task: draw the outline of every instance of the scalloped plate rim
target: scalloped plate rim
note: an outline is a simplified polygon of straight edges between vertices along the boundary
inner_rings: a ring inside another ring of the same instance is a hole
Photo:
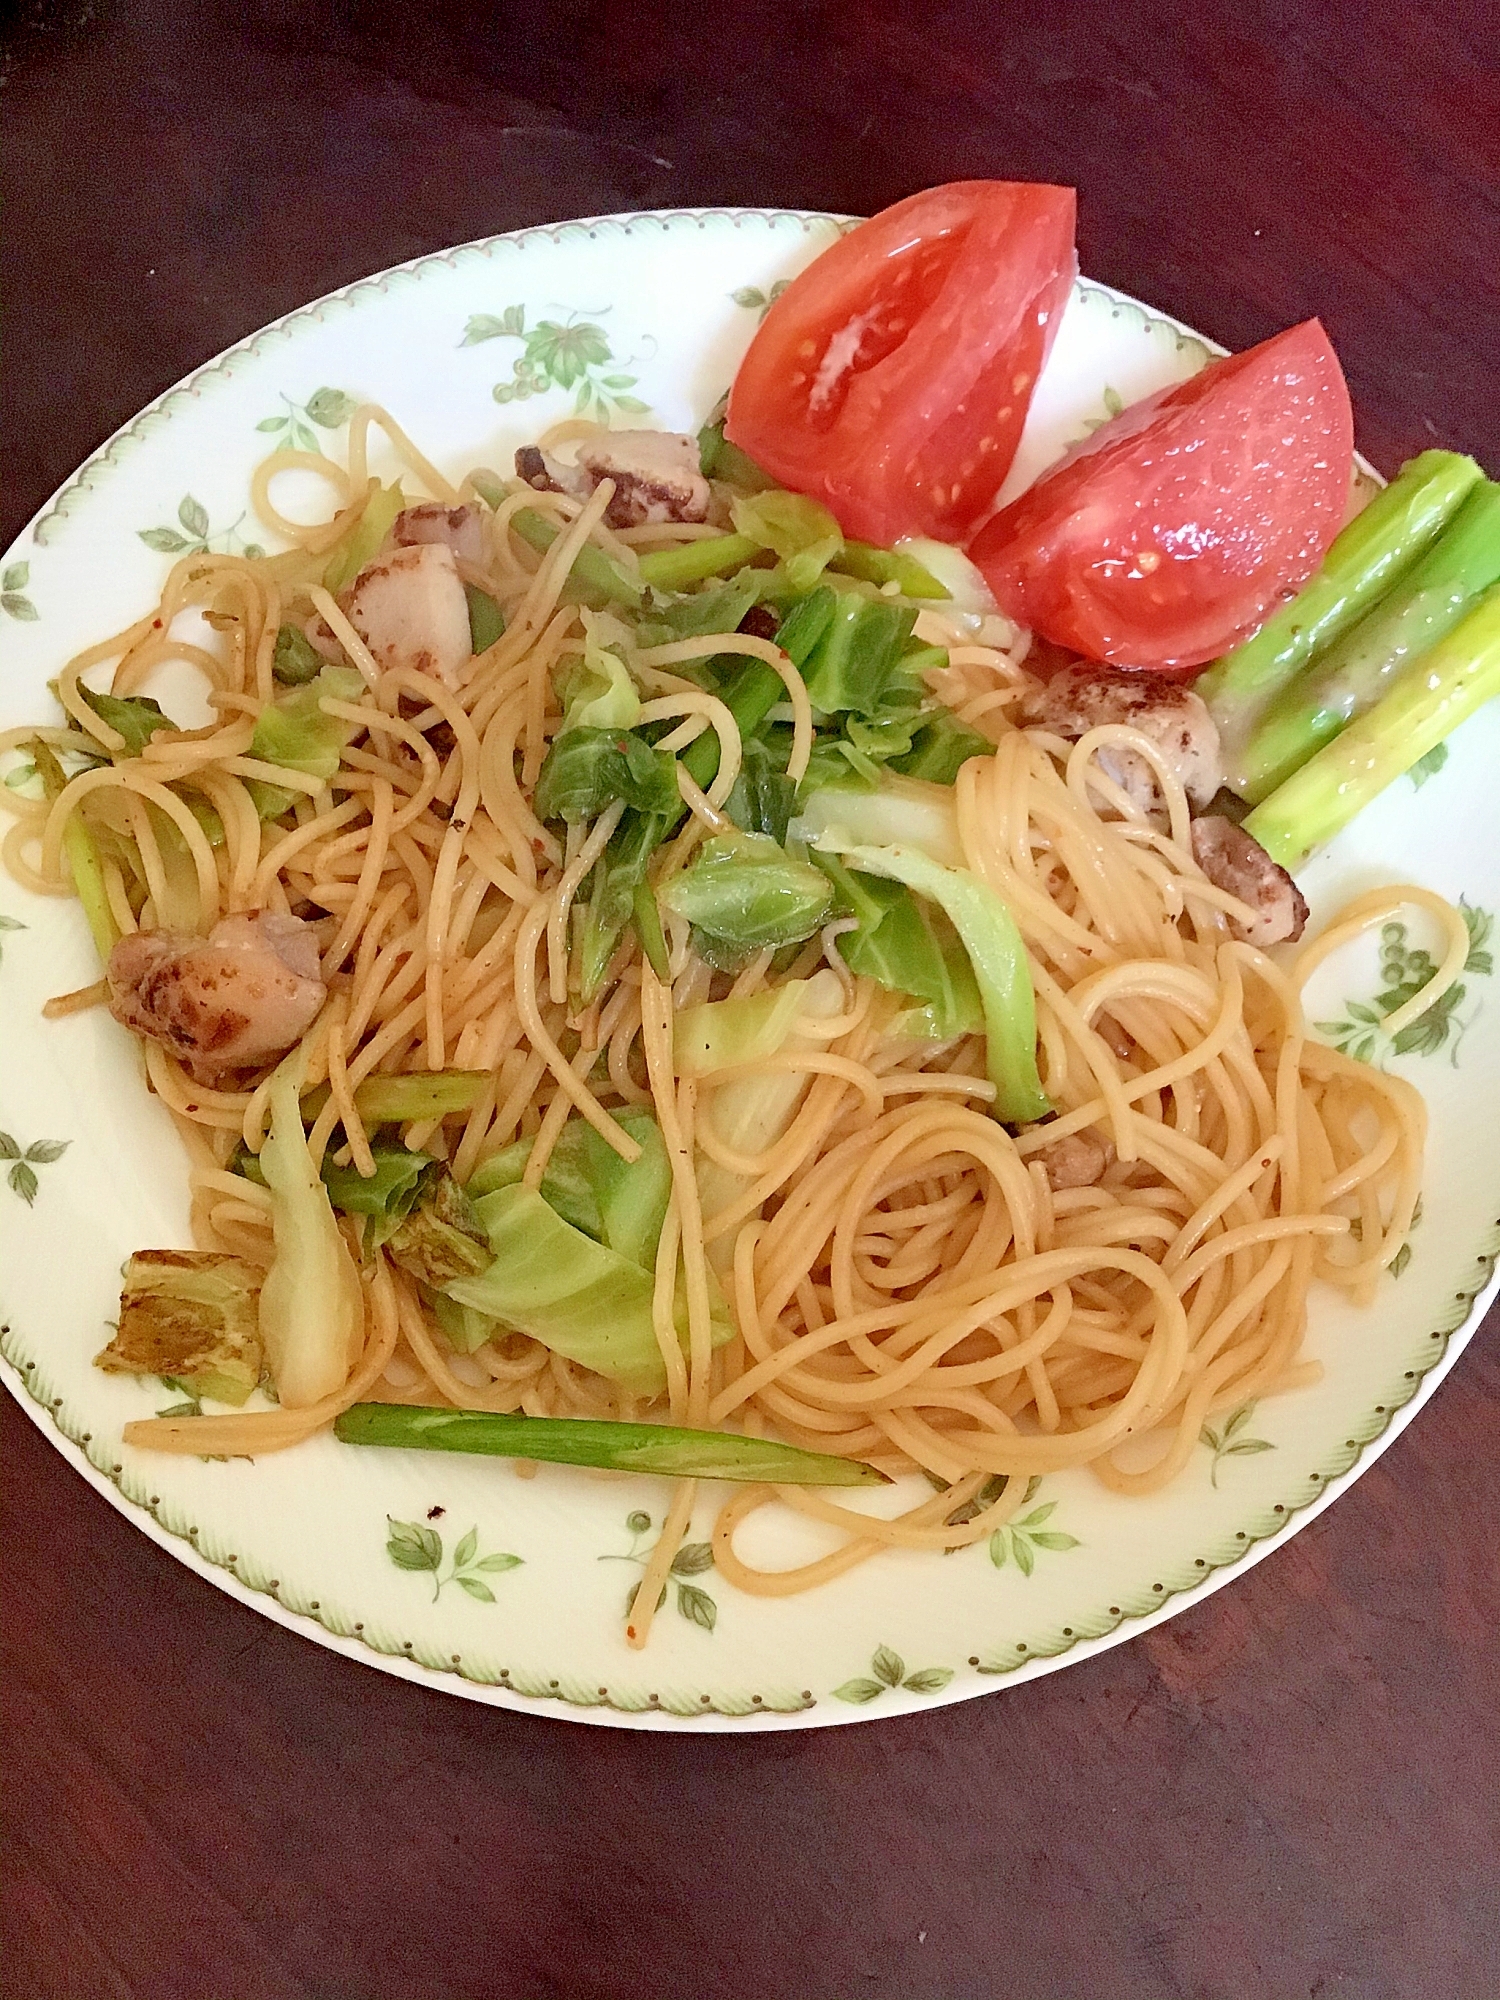
[[[257,1589],[160,1522],[145,1504],[129,1498],[64,1429],[58,1410],[35,1396],[10,1353],[0,1350],[0,1378],[22,1411],[67,1463],[126,1520],[194,1574],[274,1623],[348,1659],[431,1689],[525,1714],[610,1728],[706,1731],[808,1729],[882,1720],[949,1705],[1060,1670],[1137,1637],[1203,1600],[1272,1554],[1340,1497],[1403,1432],[1445,1379],[1500,1290],[1500,1228],[1477,1255],[1484,1279],[1476,1292],[1455,1294],[1468,1308],[1451,1331],[1434,1333],[1443,1346],[1431,1364],[1417,1372],[1408,1399],[1387,1405],[1384,1426],[1359,1444],[1345,1470],[1320,1477],[1319,1489],[1305,1504],[1287,1506],[1284,1524],[1248,1542],[1244,1552],[1208,1569],[1202,1580],[1166,1592],[1160,1604],[1143,1612],[1125,1612],[1111,1628],[1092,1637],[1074,1637],[1058,1650],[979,1671],[992,1678],[988,1687],[958,1676],[940,1692],[918,1695],[893,1687],[879,1709],[854,1707],[823,1694],[806,1706],[789,1710],[708,1708],[700,1712],[617,1707],[606,1699],[585,1704],[559,1694],[532,1694],[380,1650],[362,1638],[337,1633],[315,1616],[293,1610],[268,1589]],[[66,527],[70,495],[87,492],[89,475],[114,470],[116,449],[155,416],[172,417],[168,405],[241,356],[253,355],[269,335],[295,336],[296,323],[334,305],[353,304],[364,290],[388,291],[390,281],[504,246],[522,250],[533,240],[560,242],[607,225],[628,234],[631,225],[755,221],[771,224],[848,226],[860,218],[819,211],[731,206],[616,211],[480,237],[370,273],[276,317],[200,364],[120,425],[54,490],[16,537],[4,560],[9,560],[28,540],[40,548],[53,545],[48,526]],[[1226,351],[1216,342],[1118,287],[1080,277],[1080,286],[1137,312],[1145,324],[1163,326],[1214,354]],[[0,1334],[7,1345],[19,1336],[8,1322]]]

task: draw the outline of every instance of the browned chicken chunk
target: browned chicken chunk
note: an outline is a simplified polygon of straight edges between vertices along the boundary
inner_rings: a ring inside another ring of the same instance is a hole
[[[1249,924],[1231,917],[1231,930],[1236,938],[1259,947],[1298,940],[1303,934],[1309,909],[1293,878],[1243,829],[1215,814],[1192,821],[1193,854],[1208,881],[1242,901],[1254,914]]]
[[[299,918],[278,913],[252,912],[225,917],[206,938],[167,930],[142,931],[121,938],[111,953],[107,970],[110,1012],[127,1028],[167,1046],[202,1080],[278,1057],[300,1039],[320,1011],[326,997],[315,932]]]
[[[1157,675],[1121,671],[1105,666],[1081,662],[1029,687],[1017,714],[1022,727],[1036,727],[1074,742],[1098,726],[1117,723],[1139,731],[1156,745],[1195,808],[1205,807],[1222,785],[1219,733],[1203,700],[1180,683]],[[1161,805],[1156,775],[1144,758],[1127,749],[1108,748],[1097,759],[1100,769],[1117,783],[1143,811],[1152,812]]]
[[[711,489],[700,471],[697,441],[684,434],[649,431],[619,431],[588,439],[580,448],[573,466],[534,446],[516,451],[516,475],[537,489],[565,492],[583,500],[607,477],[614,482],[615,491],[604,518],[615,528],[668,522],[703,522],[708,516]]]
[[[1056,1191],[1096,1185],[1114,1158],[1113,1147],[1092,1129],[1063,1136],[1029,1157],[1044,1168],[1051,1190]]]

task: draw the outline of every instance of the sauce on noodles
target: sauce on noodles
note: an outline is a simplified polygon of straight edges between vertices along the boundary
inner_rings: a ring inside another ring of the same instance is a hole
[[[292,911],[316,919],[329,1000],[293,1054],[311,1110],[307,1146],[368,1171],[373,1158],[354,1095],[368,1077],[461,1068],[489,1078],[470,1110],[405,1126],[402,1143],[446,1161],[460,1184],[516,1139],[532,1140],[523,1180],[534,1189],[574,1113],[626,1157],[634,1144],[615,1114],[650,1105],[671,1161],[671,1195],[655,1258],[654,1323],[667,1385],[649,1404],[523,1334],[496,1335],[465,1356],[444,1340],[410,1275],[379,1247],[363,1254],[364,1346],[342,1390],[308,1406],[129,1425],[128,1439],[164,1450],[258,1453],[299,1444],[359,1399],[732,1428],[927,1476],[941,1491],[891,1520],[851,1509],[810,1488],[733,1488],[713,1530],[717,1567],[740,1590],[769,1597],[807,1589],[892,1546],[943,1551],[981,1540],[1016,1510],[1032,1477],[1083,1465],[1119,1494],[1151,1492],[1177,1476],[1213,1413],[1312,1379],[1302,1347],[1311,1287],[1325,1282],[1364,1302],[1408,1233],[1419,1192],[1425,1113],[1411,1086],[1308,1038],[1298,991],[1313,963],[1406,901],[1432,912],[1448,941],[1437,976],[1402,1015],[1428,1007],[1464,961],[1464,925],[1440,898],[1404,885],[1366,895],[1295,962],[1233,941],[1230,899],[1194,863],[1184,794],[1149,741],[1129,728],[1098,728],[1076,745],[1010,725],[1025,639],[982,645],[929,610],[923,632],[950,647],[943,698],[995,748],[961,768],[953,796],[962,864],[1002,897],[1023,934],[1035,989],[1040,1077],[1057,1117],[1013,1134],[991,1116],[982,1036],[921,1043],[892,1031],[901,1000],[843,965],[833,924],[777,972],[763,951],[733,974],[714,973],[669,919],[665,978],[632,946],[586,1007],[570,978],[574,909],[620,809],[562,838],[533,812],[533,790],[560,717],[557,683],[583,652],[584,625],[563,584],[586,542],[624,568],[703,529],[605,526],[608,481],[587,502],[519,486],[483,511],[485,559],[459,568],[502,607],[507,625],[455,689],[407,668],[383,671],[320,578],[371,492],[366,439],[380,425],[413,482],[447,505],[477,498],[443,478],[384,413],[366,407],[351,422],[348,468],[281,452],[256,474],[253,504],[287,551],[261,559],[197,554],[176,563],[153,613],[69,662],[56,682],[67,723],[0,738],[10,751],[38,737],[65,765],[93,757],[51,804],[7,790],[6,866],[34,891],[69,894],[67,831],[74,817],[122,837],[102,846],[102,889],[117,932],[170,923],[201,934],[236,910]],[[266,1138],[270,1072],[205,1086],[159,1041],[143,1043],[146,1071],[188,1152],[195,1243],[269,1266],[271,1195],[234,1165]],[[731,651],[768,661],[787,685],[794,779],[806,770],[813,728],[805,687],[775,644],[740,632],[626,650],[649,720],[674,724],[667,748],[717,730],[720,766],[652,867],[659,888],[719,829],[742,749],[726,706],[672,669],[687,659]],[[273,696],[277,630],[318,621],[367,685],[356,700],[326,704],[355,731],[330,783],[253,757],[255,716]],[[838,1010],[761,1064],[703,1077],[678,1072],[672,1024],[683,1008],[822,970],[839,981]],[[106,667],[115,694],[137,694],[169,660],[200,671],[215,715],[206,728],[160,731],[133,756],[80,693],[82,675]],[[762,1571],[737,1553],[738,1526],[773,1501],[836,1530],[833,1552],[791,1571]],[[748,1074],[794,1078],[795,1113],[768,1149],[738,1153],[716,1127],[716,1105]],[[680,1481],[631,1617],[641,1643],[695,1501],[693,1482]],[[1144,817],[1099,768],[1110,745],[1129,747],[1157,770],[1167,823]],[[1085,1130],[1105,1143],[1109,1163],[1090,1185],[1053,1188],[1042,1149]],[[297,469],[333,485],[334,516],[307,528],[277,508],[277,480]],[[557,532],[541,555],[511,527],[519,508],[538,510]],[[280,819],[262,821],[253,788],[272,783],[294,795]],[[706,1160],[742,1191],[705,1213]],[[711,1320],[721,1285],[734,1335],[716,1347]],[[208,616],[212,645],[180,636],[188,612]],[[102,984],[55,1004],[60,1010],[101,1000]]]

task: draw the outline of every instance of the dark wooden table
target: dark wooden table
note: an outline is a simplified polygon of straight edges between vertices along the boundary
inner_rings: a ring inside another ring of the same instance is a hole
[[[1500,1597],[1493,1522],[1500,1435],[1500,1320],[1493,1318],[1415,1426],[1336,1508],[1241,1582],[1146,1638],[1060,1675],[951,1710],[806,1736],[626,1735],[480,1708],[348,1664],[261,1620],[178,1567],[84,1487],[7,1401],[4,1411],[4,1991],[16,2000],[624,2000],[917,2000],[1351,1997],[1476,2000],[1500,1990]],[[639,206],[739,202],[869,211],[925,183],[977,174],[1077,183],[1083,265],[1238,347],[1316,310],[1341,348],[1366,450],[1385,469],[1435,439],[1500,459],[1500,8],[1243,0],[1233,9],[1146,0],[709,6],[293,0],[29,0],[0,35],[7,187],[4,538],[114,425],[214,351],[309,297],[412,254],[526,223]]]

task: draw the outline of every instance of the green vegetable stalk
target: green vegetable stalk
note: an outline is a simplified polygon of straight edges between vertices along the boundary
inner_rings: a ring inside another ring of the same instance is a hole
[[[355,1090],[355,1105],[366,1125],[425,1121],[471,1110],[491,1081],[490,1072],[449,1069],[440,1071],[398,1075],[376,1074],[366,1078]]]
[[[644,589],[591,543],[585,542],[576,555],[569,576],[569,583],[578,601],[595,608],[615,603],[639,610],[644,598]],[[559,531],[556,525],[535,509],[523,508],[511,517],[509,525],[533,549],[544,554],[557,538]]]
[[[1348,630],[1431,545],[1482,473],[1473,460],[1448,451],[1427,451],[1415,458],[1338,534],[1319,569],[1295,599],[1267,620],[1257,633],[1208,669],[1195,683],[1195,690],[1208,704],[1227,744],[1242,740],[1260,709],[1312,658]]]
[[[1492,585],[1445,638],[1407,666],[1386,695],[1301,767],[1249,815],[1242,825],[1282,866],[1293,869],[1314,849],[1330,839],[1390,783],[1412,767],[1500,689],[1500,584]]]
[[[729,575],[762,553],[762,544],[746,535],[736,533],[689,542],[676,547],[650,553],[640,558],[640,572],[643,583],[660,591],[677,591],[711,578]]]
[[[344,1443],[414,1449],[458,1451],[673,1477],[715,1479],[755,1483],[853,1487],[888,1484],[881,1472],[861,1462],[806,1451],[770,1440],[663,1425],[522,1416],[380,1403],[354,1405],[335,1421],[335,1435]]]
[[[506,623],[503,612],[494,597],[474,584],[464,583],[464,591],[468,609],[472,652],[477,655],[488,650],[505,633]]]
[[[1355,717],[1371,707],[1409,663],[1439,641],[1459,623],[1480,593],[1500,579],[1500,485],[1482,479],[1471,490],[1443,533],[1382,603],[1287,687],[1261,716],[1245,749],[1225,778],[1231,789],[1252,804],[1259,803]]]
[[[647,886],[646,873],[652,855],[681,815],[680,799],[672,815],[636,812],[628,806],[592,873],[592,887],[584,915],[579,980],[582,997],[586,1005],[599,989],[626,926],[637,914],[639,892]]]
[[[742,451],[725,438],[723,420],[721,415],[704,424],[698,434],[700,469],[704,477],[724,481],[747,493],[757,493],[778,483]]]

